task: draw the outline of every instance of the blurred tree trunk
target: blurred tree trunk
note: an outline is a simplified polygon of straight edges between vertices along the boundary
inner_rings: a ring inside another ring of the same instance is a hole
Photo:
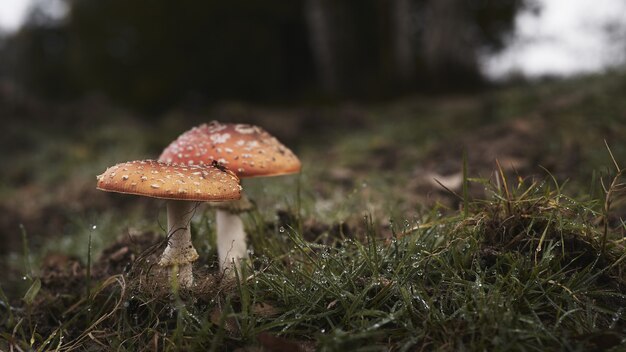
[[[334,47],[334,29],[332,23],[330,4],[325,0],[305,0],[305,16],[309,33],[309,38],[319,79],[323,88],[326,92],[333,93],[338,91],[338,74],[336,57]]]
[[[481,79],[476,51],[477,47],[477,39],[473,31],[472,22],[467,11],[463,7],[464,2],[460,0],[430,0],[425,4],[424,13],[424,21],[421,41],[422,45],[422,54],[428,73],[435,84],[447,86],[465,86],[472,85]]]
[[[396,78],[402,85],[410,82],[414,75],[415,63],[415,57],[413,45],[414,40],[413,36],[414,30],[414,24],[412,20],[413,14],[412,0],[392,0],[391,5],[392,9],[391,13],[393,30],[393,44],[395,71]]]

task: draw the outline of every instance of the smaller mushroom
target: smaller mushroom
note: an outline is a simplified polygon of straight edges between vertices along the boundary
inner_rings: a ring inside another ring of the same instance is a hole
[[[241,188],[238,177],[231,172],[211,165],[198,166],[178,165],[149,160],[143,161],[134,161],[118,164],[109,168],[102,174],[97,177],[97,188],[105,191],[167,199],[168,244],[159,261],[161,266],[178,268],[178,276],[181,287],[190,288],[193,283],[193,277],[191,264],[197,259],[198,255],[191,241],[190,221],[197,202],[211,201],[215,202],[236,200],[240,198]]]

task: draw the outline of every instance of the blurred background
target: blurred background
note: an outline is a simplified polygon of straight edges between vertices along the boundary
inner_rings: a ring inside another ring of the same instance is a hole
[[[259,124],[299,154],[304,166],[302,176],[252,183],[245,189],[258,198],[260,215],[269,222],[285,220],[294,208],[296,183],[300,184],[299,212],[312,235],[357,232],[365,213],[371,215],[387,235],[391,218],[412,222],[434,206],[444,211],[458,209],[458,200],[440,186],[459,192],[463,153],[466,152],[470,175],[490,179],[497,158],[505,172],[525,178],[537,175],[567,182],[571,195],[601,195],[597,175],[609,175],[612,164],[604,141],[622,164],[626,164],[626,2],[620,0],[269,0],[179,0],[0,0],[0,239],[0,267],[7,281],[23,277],[21,266],[25,237],[37,261],[45,264],[48,253],[58,252],[85,258],[85,238],[93,233],[94,253],[133,228],[160,230],[155,219],[163,216],[162,203],[95,191],[95,176],[113,163],[154,157],[177,136],[194,125],[215,119]],[[211,249],[207,239],[198,248]],[[471,191],[480,197],[483,186]]]
[[[74,99],[91,94],[103,94],[118,104],[143,112],[160,112],[176,106],[196,106],[227,99],[263,102],[290,102],[315,99],[383,99],[409,92],[438,92],[454,90],[471,90],[512,77],[564,76],[584,72],[594,72],[624,64],[626,4],[620,0],[602,0],[591,2],[583,0],[483,0],[479,1],[379,0],[349,1],[308,0],[258,2],[246,0],[224,1],[185,1],[174,3],[166,1],[80,0],[3,0],[0,6],[1,53],[0,76],[4,90],[22,90],[49,99]]]

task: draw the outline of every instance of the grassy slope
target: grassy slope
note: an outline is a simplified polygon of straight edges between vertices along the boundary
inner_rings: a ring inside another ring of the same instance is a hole
[[[348,132],[346,126],[333,126],[297,145],[306,168],[301,178],[282,178],[245,185],[259,207],[245,219],[255,260],[239,280],[222,279],[215,269],[210,210],[202,210],[194,223],[195,243],[201,254],[197,270],[200,285],[191,292],[172,293],[162,274],[151,268],[155,253],[138,256],[153,241],[120,244],[87,269],[85,237],[94,234],[94,253],[99,253],[131,224],[141,232],[160,229],[145,220],[154,218],[158,207],[107,209],[96,207],[68,212],[74,226],[65,225],[63,241],[41,241],[41,234],[27,234],[32,243],[33,271],[18,268],[25,254],[5,255],[4,265],[27,279],[0,283],[11,297],[0,297],[0,349],[12,344],[21,348],[53,349],[98,348],[99,343],[132,350],[190,348],[217,350],[256,346],[269,348],[339,350],[358,347],[364,350],[405,349],[538,350],[608,348],[625,339],[623,257],[622,237],[625,227],[615,215],[609,214],[609,241],[601,256],[604,197],[594,172],[616,173],[602,140],[608,141],[618,162],[626,159],[626,125],[625,78],[615,75],[564,82],[515,87],[479,96],[434,99],[416,98],[358,110],[360,129]],[[83,147],[50,166],[53,172],[30,181],[37,185],[67,185],[68,170],[78,163],[82,172],[71,174],[74,185],[85,179],[86,185],[94,174],[123,154],[130,158],[142,158],[166,141],[135,137],[142,126],[126,123],[125,117],[111,118],[125,123],[124,128],[114,127],[110,120],[93,127],[95,139],[80,138],[78,133],[60,133],[47,142],[32,131],[38,149],[59,154],[67,143]],[[414,180],[429,167],[440,172],[460,171],[462,149],[468,152],[472,202],[425,188]],[[484,162],[486,147],[500,143],[504,134],[510,154],[498,157],[524,157],[517,178],[508,170],[493,178],[491,160]],[[350,108],[330,108],[320,113],[325,122],[352,112]],[[73,254],[55,266],[44,254],[50,250]],[[516,135],[512,121],[531,121],[531,133]],[[536,149],[510,147],[536,135]],[[29,174],[33,165],[23,160],[12,172]],[[620,194],[615,194],[613,214],[624,214]],[[23,197],[23,190],[4,189],[8,199]],[[151,132],[172,131],[167,118]],[[544,165],[559,179],[554,181],[536,165]],[[26,155],[45,162],[48,155],[42,152]],[[19,176],[4,174],[6,186]],[[560,187],[569,177],[570,182],[563,192]],[[137,258],[133,269],[124,264]]]

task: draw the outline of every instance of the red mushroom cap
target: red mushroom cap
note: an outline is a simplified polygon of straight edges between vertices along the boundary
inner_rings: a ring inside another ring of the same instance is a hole
[[[212,121],[211,123],[198,126],[184,133],[168,146],[159,157],[159,161],[191,165],[206,165],[216,162],[231,170],[241,178],[265,176],[275,176],[300,172],[301,163],[291,150],[285,146],[263,129],[255,125],[223,123]]]

